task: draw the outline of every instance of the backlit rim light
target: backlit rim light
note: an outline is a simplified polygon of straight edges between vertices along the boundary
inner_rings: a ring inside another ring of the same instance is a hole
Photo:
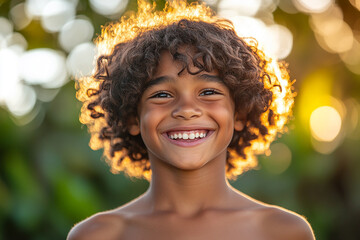
[[[136,37],[140,31],[144,31],[169,25],[185,18],[190,20],[212,22],[219,20],[219,17],[215,16],[212,10],[203,3],[189,4],[182,0],[173,1],[165,6],[164,11],[158,12],[155,11],[155,5],[152,5],[143,0],[138,0],[138,13],[127,14],[127,18],[123,18],[118,22],[112,23],[103,28],[101,35],[96,39],[97,53],[97,57],[110,54],[116,44],[130,40]],[[266,136],[252,141],[252,145],[244,149],[248,159],[242,159],[234,150],[229,149],[231,164],[235,167],[226,173],[228,178],[233,178],[245,171],[256,166],[258,162],[254,154],[261,154],[267,152],[270,144],[276,137],[278,132],[282,132],[288,118],[292,113],[293,100],[294,96],[288,74],[284,66],[275,60],[268,59],[265,55],[261,55],[267,62],[264,68],[272,80],[264,82],[266,88],[271,90],[273,94],[273,100],[270,108],[274,114],[274,125],[269,126],[268,119],[269,111],[266,111],[261,117],[262,124],[268,128],[269,134]],[[100,118],[94,119],[90,116],[90,112],[87,108],[87,104],[94,99],[86,94],[88,89],[98,89],[101,82],[97,81],[92,77],[83,77],[78,80],[77,89],[77,98],[83,102],[80,118],[81,123],[86,124],[91,135],[90,146],[93,150],[104,148],[104,155],[112,169],[112,172],[125,171],[129,176],[138,177],[143,177],[149,180],[152,172],[143,170],[144,165],[148,165],[150,161],[132,162],[127,156],[125,151],[115,152],[115,156],[111,157],[110,152],[110,141],[99,140],[100,131],[106,124],[105,118]],[[249,40],[247,44],[254,46],[255,42]],[[252,132],[256,133],[259,130],[250,128]],[[116,161],[122,157],[125,159],[120,162]],[[233,28],[230,24],[228,28]]]

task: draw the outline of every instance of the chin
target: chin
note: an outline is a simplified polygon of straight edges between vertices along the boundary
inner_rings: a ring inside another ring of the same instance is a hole
[[[186,164],[172,165],[175,167],[181,170],[188,171],[196,170],[200,169],[206,165],[206,163],[188,163],[190,164]]]
[[[199,160],[199,158],[184,158],[176,160],[175,159],[172,161],[168,161],[168,165],[169,164],[178,169],[186,171],[196,170],[200,169],[206,165],[209,161],[203,160]],[[188,160],[183,160],[186,159]]]

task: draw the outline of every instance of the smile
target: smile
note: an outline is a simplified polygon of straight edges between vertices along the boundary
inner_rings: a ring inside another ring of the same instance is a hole
[[[208,130],[192,130],[190,131],[176,131],[168,132],[167,134],[170,139],[175,139],[173,140],[181,139],[186,140],[190,139],[191,140],[204,138],[207,136],[208,132]]]
[[[201,129],[195,129],[193,130],[172,130],[167,132],[163,134],[165,138],[172,143],[178,146],[185,147],[193,147],[202,143],[208,139],[208,138],[214,131],[215,130]]]

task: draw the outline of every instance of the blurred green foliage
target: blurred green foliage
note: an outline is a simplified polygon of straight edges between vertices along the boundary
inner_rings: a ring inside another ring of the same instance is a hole
[[[0,240],[11,239],[64,239],[72,225],[97,212],[117,207],[136,197],[146,190],[148,183],[143,180],[136,180],[127,178],[121,174],[115,175],[111,174],[107,165],[101,158],[101,151],[93,151],[88,147],[89,137],[86,128],[79,123],[78,118],[81,104],[75,98],[74,82],[70,81],[67,85],[63,87],[51,103],[37,103],[40,112],[33,121],[24,126],[18,126],[15,119],[5,109],[0,109]],[[297,117],[300,112],[299,107],[295,105],[295,120],[290,121],[289,130],[278,142],[286,143],[292,154],[291,164],[287,170],[279,174],[270,173],[266,167],[271,157],[260,156],[259,168],[243,174],[231,185],[259,200],[284,207],[305,216],[312,226],[318,239],[343,240],[359,239],[360,233],[360,138],[345,138],[342,144],[331,154],[323,155],[313,150],[310,140],[310,133]],[[320,68],[338,80],[334,82],[333,91],[341,99],[352,98],[359,100],[360,76],[350,73],[341,62],[337,56],[326,52],[319,47],[309,26],[307,15],[299,13],[291,15],[278,9],[275,13],[275,21],[288,27],[294,35],[294,45],[292,53],[287,59],[290,64],[291,77],[297,79],[295,86],[300,94],[303,80],[306,76]],[[44,32],[37,21],[33,21],[29,26],[20,31],[26,38],[30,48],[44,47],[59,48],[55,35]],[[106,23],[108,19],[92,11],[87,1],[81,0],[78,7],[78,14],[87,15],[92,21],[97,34],[100,30],[100,26]],[[1,16],[8,17],[8,10],[15,4],[22,1],[0,1]],[[130,1],[128,9],[136,9],[135,1]]]

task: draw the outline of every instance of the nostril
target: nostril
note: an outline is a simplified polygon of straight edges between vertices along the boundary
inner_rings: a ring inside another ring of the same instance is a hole
[[[193,108],[191,109],[181,109],[174,111],[172,115],[176,118],[187,119],[191,119],[196,118],[200,116],[201,116],[201,110]]]

